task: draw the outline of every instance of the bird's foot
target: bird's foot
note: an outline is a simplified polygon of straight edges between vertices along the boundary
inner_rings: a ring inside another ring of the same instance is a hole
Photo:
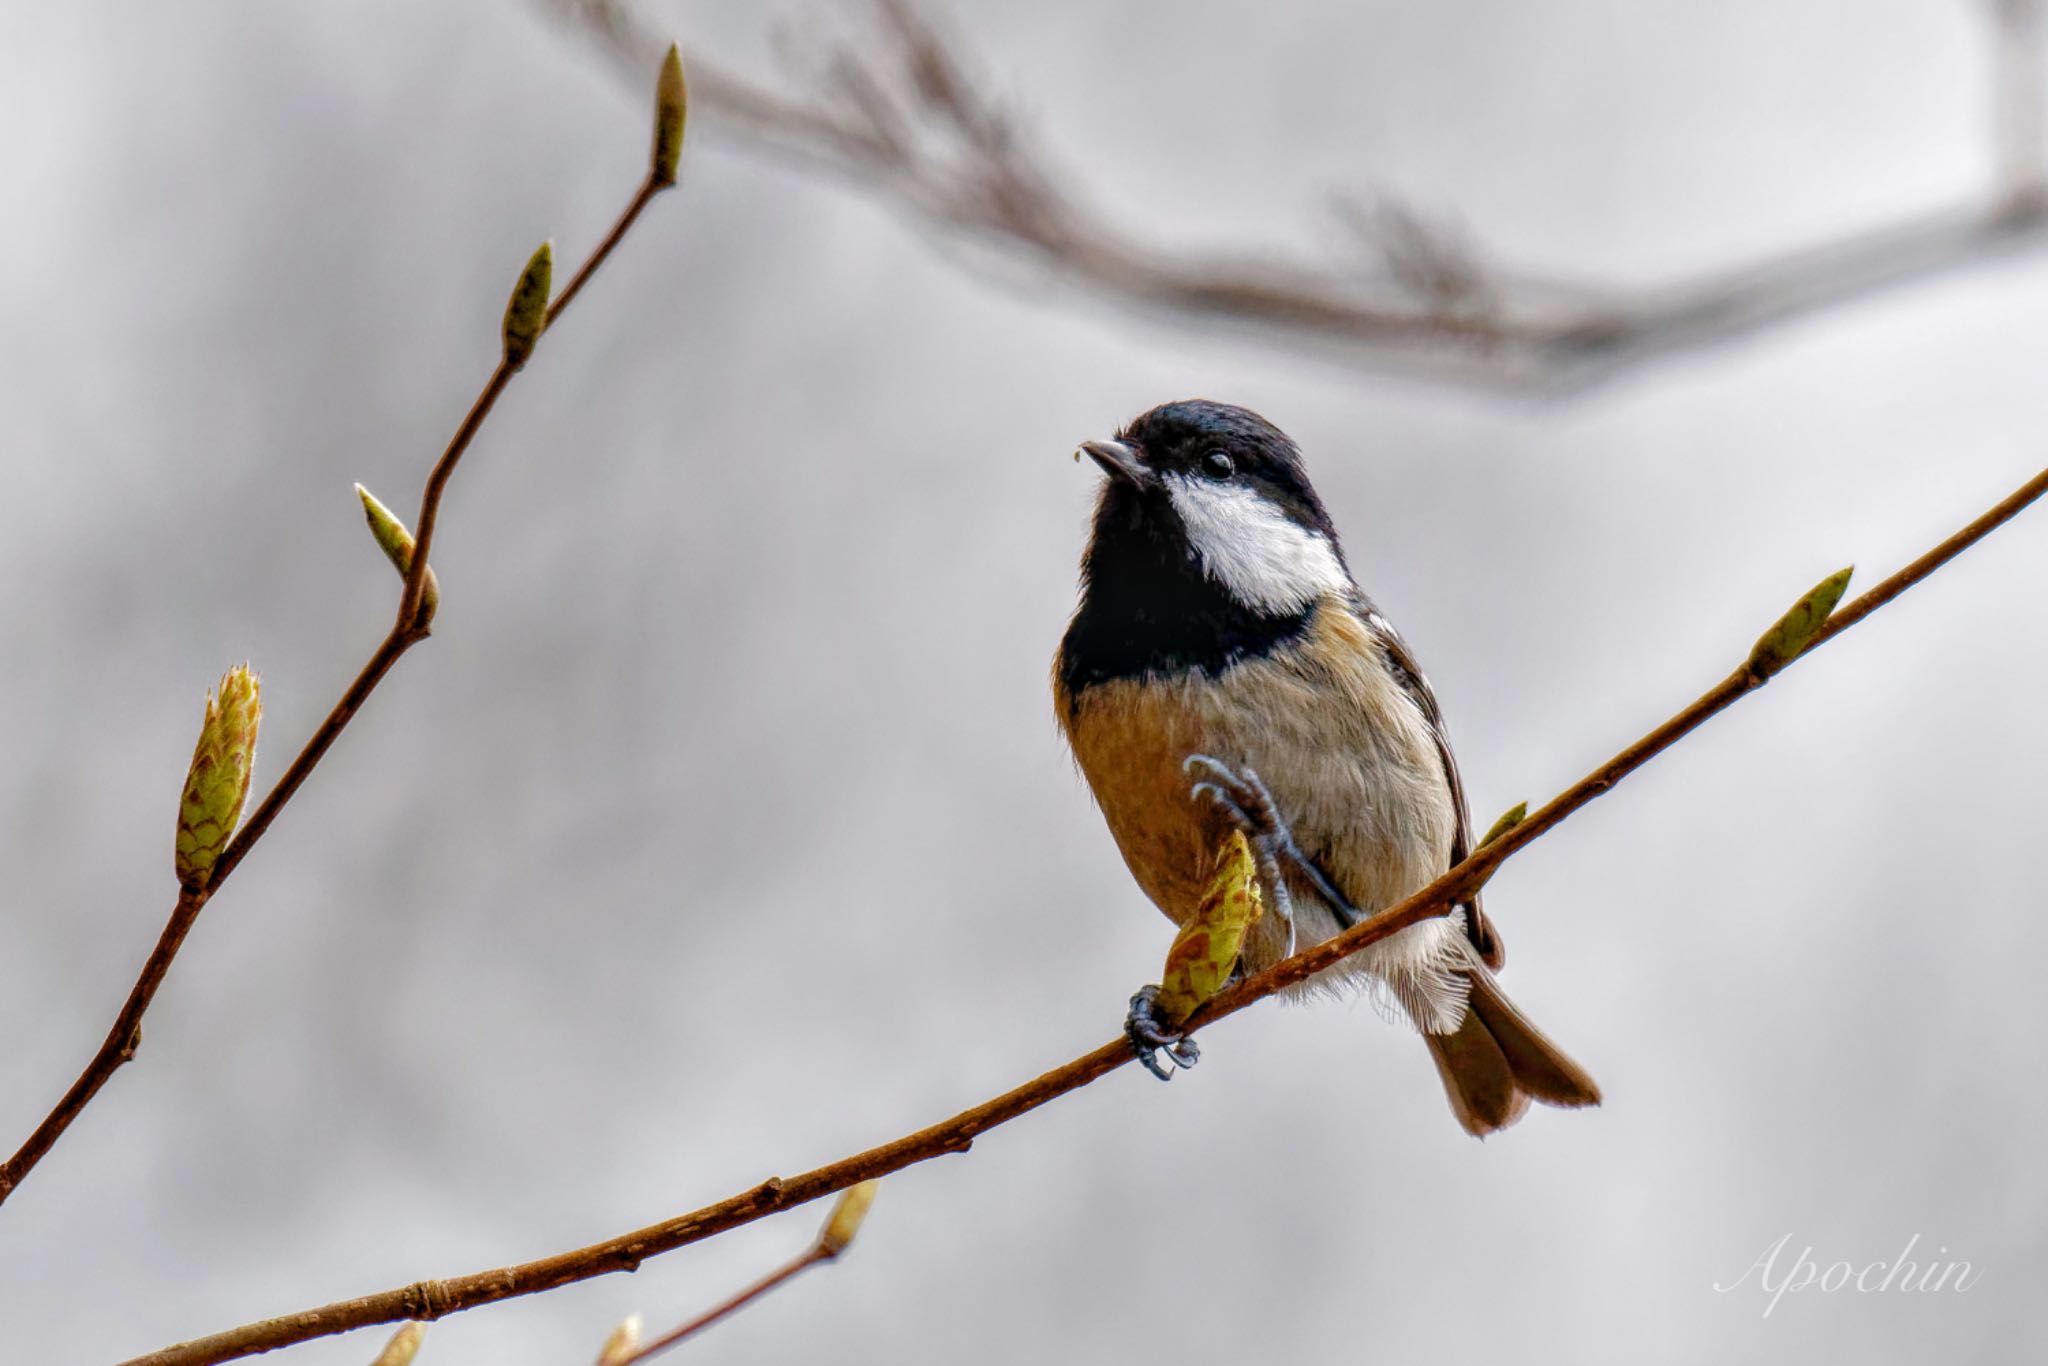
[[[1276,915],[1287,927],[1287,956],[1293,956],[1297,948],[1296,926],[1282,865],[1295,869],[1346,928],[1361,917],[1318,865],[1300,849],[1264,783],[1249,766],[1236,770],[1213,756],[1197,753],[1184,759],[1183,770],[1198,777],[1189,791],[1194,798],[1206,796],[1217,803],[1248,838]]]
[[[1131,999],[1125,1026],[1125,1032],[1141,1065],[1162,1081],[1171,1080],[1172,1070],[1160,1061],[1160,1053],[1181,1070],[1189,1069],[1199,1060],[1200,1052],[1196,1042],[1165,1021],[1158,1011],[1157,1000],[1160,987],[1149,985],[1140,989]]]

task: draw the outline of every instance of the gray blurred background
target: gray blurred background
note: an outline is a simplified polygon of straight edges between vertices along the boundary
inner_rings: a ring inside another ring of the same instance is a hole
[[[150,1017],[145,1047],[0,1214],[0,1359],[96,1363],[279,1312],[588,1243],[928,1123],[1103,1041],[1167,946],[1056,740],[1045,673],[1067,613],[1095,475],[1068,454],[1158,400],[1204,394],[1257,407],[1302,441],[1363,579],[1415,643],[1450,713],[1479,818],[1551,794],[1721,676],[1792,597],[1844,562],[1872,582],[1987,506],[2047,460],[2048,254],[2016,253],[1547,401],[1406,381],[1197,320],[1137,316],[941,244],[881,198],[726,137],[709,113],[694,125],[683,191],[662,201],[517,382],[456,479],[436,549],[442,616],[204,918]],[[2048,514],[2037,510],[1513,861],[1488,896],[1512,949],[1509,988],[1606,1086],[1597,1113],[1540,1112],[1484,1146],[1457,1131],[1421,1047],[1361,1005],[1255,1009],[1206,1034],[1203,1067],[1166,1088],[1131,1068],[887,1185],[856,1250],[687,1349],[706,1361],[2013,1362],[2041,1349],[2044,1246],[2041,788]],[[358,479],[410,516],[425,469],[489,368],[506,287],[538,238],[579,260],[641,172],[646,98],[593,43],[522,3],[36,5],[0,4],[0,353],[9,508],[0,609],[0,1140],[24,1136],[95,1047],[172,902],[171,816],[206,690],[229,663],[254,661],[268,703],[258,785],[271,781],[385,629],[397,591],[349,491]],[[1985,18],[1969,3],[1306,3],[1064,6],[978,2],[952,12],[992,82],[1110,217],[1161,242],[1332,250],[1327,191],[1398,192],[1530,271],[1644,286],[1969,199],[1991,174]],[[628,1310],[672,1324],[798,1249],[824,1210],[812,1206],[584,1286],[460,1315],[430,1330],[422,1363],[578,1363]],[[1982,1271],[1963,1295],[1717,1294],[1785,1234],[1821,1262],[1888,1260],[1913,1235]],[[772,23],[830,9],[694,5],[651,11],[705,53],[767,75]],[[383,1330],[294,1349],[306,1364],[368,1362]]]

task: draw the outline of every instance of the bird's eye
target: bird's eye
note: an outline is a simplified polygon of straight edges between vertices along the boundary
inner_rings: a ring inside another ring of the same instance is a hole
[[[1229,454],[1219,449],[1213,449],[1202,455],[1200,463],[1203,473],[1214,479],[1228,479],[1236,470],[1235,462]]]

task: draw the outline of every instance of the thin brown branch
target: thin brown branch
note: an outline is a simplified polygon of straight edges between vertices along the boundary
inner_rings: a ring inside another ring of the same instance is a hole
[[[141,1042],[141,1020],[204,904],[205,894],[182,889],[176,905],[120,1012],[90,1064],[10,1159],[0,1167],[0,1202],[4,1200],[53,1145],[119,1067],[132,1059]]]
[[[427,624],[418,615],[430,561],[429,553],[438,522],[439,508],[456,467],[498,399],[521,366],[508,359],[501,359],[428,476],[415,523],[415,547],[411,566],[405,577],[398,615],[387,644],[396,642],[399,654],[430,632]]]
[[[690,65],[702,106],[742,140],[830,172],[891,200],[929,228],[988,245],[1108,303],[1324,352],[1368,373],[1397,373],[1486,390],[1567,395],[1659,359],[1737,341],[1793,320],[1904,286],[2048,245],[2048,198],[2043,192],[2039,0],[1990,0],[1994,175],[1982,194],[1957,205],[1765,256],[1659,288],[1629,289],[1541,281],[1471,257],[1471,276],[1457,297],[1418,295],[1404,279],[1420,244],[1405,240],[1373,279],[1346,262],[1316,263],[1255,249],[1225,254],[1176,252],[1125,229],[1089,205],[1071,177],[1038,155],[973,77],[954,42],[906,0],[875,0],[873,34],[829,48],[805,78],[810,94],[787,94],[698,55]],[[629,72],[639,73],[661,44],[634,0],[543,0],[547,7],[590,34]]]
[[[412,565],[405,578],[395,622],[352,683],[215,862],[205,888],[183,890],[167,924],[98,1051],[71,1086],[14,1155],[0,1166],[0,1200],[2,1204],[139,1046],[142,1020],[204,906],[270,827],[398,660],[430,633],[420,606],[429,562],[429,549],[449,479],[520,364],[501,359],[432,469],[423,491]],[[651,177],[641,184],[622,216],[547,311],[550,324],[609,255],[649,201],[665,186]]]
[[[551,327],[577,296],[587,282],[608,258],[653,198],[668,186],[650,177],[641,186],[612,227],[591,254],[549,305],[546,315],[546,324]]]
[[[412,621],[423,595],[431,542],[438,523],[438,509],[454,469],[502,392],[524,362],[502,360],[429,475],[417,520],[413,565],[406,575],[398,621]],[[543,330],[551,326],[610,255],[652,199],[668,185],[651,176],[643,181],[613,226],[547,308]],[[427,634],[423,624],[418,633]]]
[[[469,1275],[427,1281],[248,1325],[136,1358],[126,1366],[205,1366],[366,1326],[409,1319],[431,1319],[505,1299],[532,1294],[609,1273],[634,1270],[647,1258],[688,1245],[773,1213],[946,1154],[967,1152],[976,1137],[1093,1081],[1133,1060],[1129,1043],[1121,1038],[933,1126],[788,1179],[776,1177],[710,1206],[574,1251]],[[1416,922],[1443,914],[1487,880],[1501,864],[1724,709],[1769,680],[1748,661],[1709,691],[1408,899],[1218,995],[1194,1013],[1188,1028],[1206,1027]],[[1993,508],[1834,614],[1798,657],[1834,638],[1930,575],[2048,491],[2047,468]]]

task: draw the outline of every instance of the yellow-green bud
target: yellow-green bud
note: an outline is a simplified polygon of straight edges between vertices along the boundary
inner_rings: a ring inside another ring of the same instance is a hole
[[[1853,573],[1852,565],[1826,578],[1807,593],[1756,642],[1749,661],[1753,671],[1765,677],[1775,674],[1804,650],[1825,623],[1842,597]]]
[[[202,728],[181,796],[175,846],[175,870],[182,885],[195,891],[207,885],[216,861],[237,828],[249,787],[261,713],[259,680],[245,664],[230,670],[207,700]]]
[[[415,549],[415,539],[403,522],[361,485],[354,486],[363,505],[367,522],[375,540],[396,568],[402,580],[410,573]],[[431,622],[439,603],[438,581],[430,565],[424,575],[417,622],[422,628]]]
[[[819,1237],[819,1245],[826,1255],[836,1257],[852,1242],[867,1214],[880,1184],[878,1180],[872,1179],[860,1183],[842,1193]]]
[[[1155,1001],[1165,1019],[1176,1026],[1185,1021],[1201,1004],[1222,989],[1238,959],[1251,927],[1263,915],[1263,896],[1257,861],[1243,832],[1232,829],[1217,852],[1209,882],[1199,903],[1180,927],[1168,948]]]
[[[552,240],[542,243],[529,260],[509,299],[503,322],[503,353],[505,361],[515,368],[522,366],[531,355],[547,320],[547,310],[551,298]]]
[[[371,1366],[410,1366],[421,1345],[427,1325],[416,1321],[406,1323],[399,1328]]]
[[[659,186],[673,185],[677,178],[677,167],[683,141],[687,110],[687,93],[679,47],[672,43],[664,58],[657,81],[655,118],[650,173],[652,182]]]
[[[1501,815],[1474,847],[1474,851],[1485,847],[1523,822],[1527,814],[1527,801],[1517,804]]]

